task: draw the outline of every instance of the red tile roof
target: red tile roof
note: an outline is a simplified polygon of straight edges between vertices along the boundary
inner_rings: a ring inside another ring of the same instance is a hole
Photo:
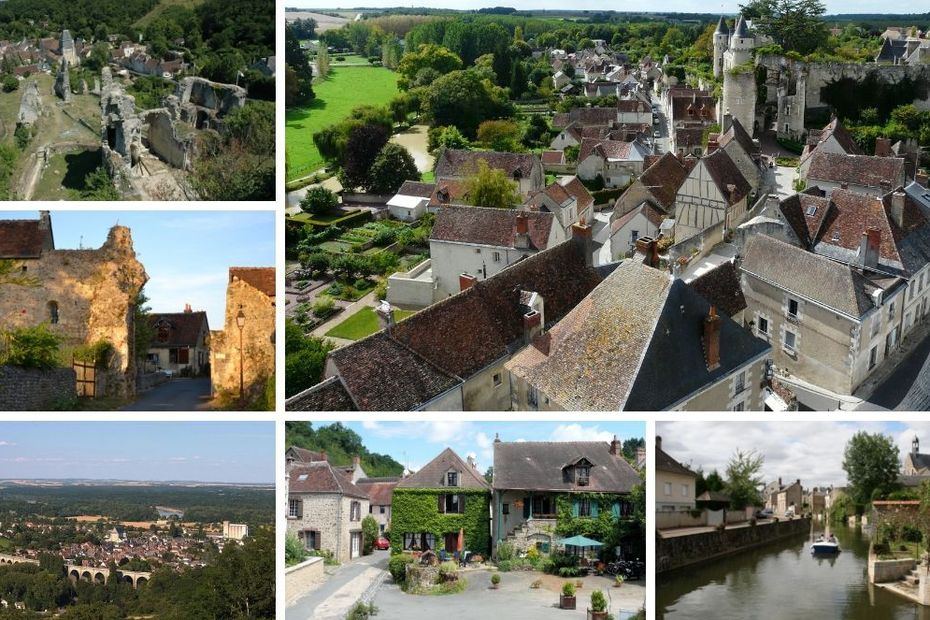
[[[370,504],[374,506],[390,505],[392,500],[393,491],[401,478],[394,478],[384,479],[372,478],[370,479],[361,479],[355,485],[366,492],[369,497]]]
[[[490,489],[490,486],[481,474],[476,469],[458,456],[451,448],[446,448],[436,457],[415,473],[397,482],[396,488],[416,488],[435,489],[445,487],[446,473],[452,468],[461,473],[459,480],[459,488],[472,489]]]
[[[362,499],[368,499],[367,493],[351,482],[351,478],[343,472],[335,469],[326,461],[318,461],[294,466],[289,473],[289,484],[288,489],[289,493],[306,493],[339,494]]]
[[[636,216],[641,213],[645,216],[647,220],[655,226],[659,227],[666,215],[663,211],[653,205],[649,202],[644,202],[623,216],[615,220],[611,225],[611,230],[613,234],[620,230]]]
[[[547,248],[552,227],[553,215],[549,213],[518,211],[514,209],[503,209],[476,207],[444,206],[437,214],[430,239],[434,241],[446,241],[477,244],[508,248],[516,248],[517,238],[517,217],[527,217],[529,240],[529,249],[541,250]]]
[[[455,204],[467,204],[466,199],[467,193],[466,182],[452,179],[439,179],[435,185],[430,197],[428,206],[432,208],[437,208],[441,206]]]
[[[275,298],[276,282],[275,267],[231,267],[229,270],[229,281],[233,282],[235,278],[245,282],[273,299]]]
[[[153,338],[150,346],[155,348],[185,346],[195,346],[203,341],[203,337],[210,333],[205,310],[196,312],[168,313],[149,314],[148,320],[149,324],[154,330]],[[163,332],[168,339],[161,340],[160,336]],[[165,331],[161,332],[164,326]]]
[[[40,220],[1,220],[0,225],[0,258],[38,258],[41,254],[45,238],[45,233],[40,227]]]
[[[590,207],[594,204],[594,199],[592,195],[577,176],[572,176],[570,180],[563,185],[566,191],[574,197],[577,201],[577,210],[579,213]]]
[[[555,165],[564,164],[564,151],[550,151],[546,150],[541,155],[541,160],[543,164]]]
[[[665,210],[669,210],[674,203],[678,191],[688,175],[688,170],[678,159],[674,154],[667,152],[651,166],[645,170],[638,180]]]
[[[618,141],[593,139],[586,138],[582,142],[579,150],[578,161],[581,162],[593,154],[605,159],[625,160],[629,160],[634,152],[634,143]]]
[[[528,178],[539,164],[538,158],[532,154],[528,154],[488,151],[471,151],[452,149],[446,149],[439,155],[435,170],[435,175],[437,179],[445,177],[466,177],[477,173],[478,161],[485,161],[491,169],[501,169],[511,178]]]
[[[902,185],[904,181],[904,159],[895,157],[879,157],[863,155],[848,155],[815,151],[811,158],[807,176],[809,184],[816,184],[816,180],[879,188],[884,183],[888,189]]]
[[[751,186],[727,153],[721,149],[714,152],[704,157],[700,160],[704,165],[719,190],[729,205],[735,204],[748,196],[751,190]]]

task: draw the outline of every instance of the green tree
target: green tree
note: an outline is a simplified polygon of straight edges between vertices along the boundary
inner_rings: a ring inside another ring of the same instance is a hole
[[[435,127],[430,129],[428,133],[428,147],[431,152],[435,151],[441,148],[462,149],[468,149],[470,146],[470,142],[461,132],[456,126],[447,126],[445,127]]]
[[[39,286],[40,282],[37,277],[27,274],[23,269],[23,263],[12,259],[0,259],[0,288],[4,285],[10,285],[34,287]]]
[[[59,362],[59,349],[62,338],[50,330],[47,324],[43,323],[36,326],[12,329],[5,333],[6,351],[2,356],[0,363],[27,368],[39,368],[44,369],[56,367]]]
[[[19,88],[19,80],[15,76],[11,75],[4,75],[2,79],[2,90],[7,93],[13,92]]]
[[[147,355],[154,338],[155,330],[149,319],[151,308],[147,305],[149,300],[143,289],[140,289],[133,302],[134,320],[133,319],[134,331],[134,348],[136,359],[144,359]]]
[[[468,203],[476,206],[496,208],[512,208],[521,202],[517,184],[509,179],[503,170],[490,168],[485,160],[479,160],[477,173],[466,178],[465,183]]]
[[[285,342],[285,376],[286,396],[290,397],[320,382],[323,378],[326,356],[333,346],[330,342],[313,336],[305,335],[301,327],[289,319],[286,321]]]
[[[317,72],[320,77],[325,79],[328,75],[330,70],[330,59],[328,51],[325,44],[321,44],[316,54],[316,60]]]
[[[898,456],[900,452],[891,438],[880,433],[871,434],[860,430],[847,442],[844,453],[843,468],[847,475],[849,494],[857,504],[864,505],[894,490],[896,486],[899,466]]]
[[[399,81],[400,88],[405,89],[412,85],[419,71],[426,68],[431,69],[442,75],[461,69],[463,65],[460,57],[445,47],[434,44],[423,44],[415,51],[405,53],[398,64],[397,71],[403,78]]]
[[[380,533],[380,528],[375,518],[369,514],[362,519],[361,525],[363,537],[363,555],[369,555],[373,552],[374,545]]]
[[[369,169],[366,187],[368,192],[376,194],[394,194],[406,180],[420,181],[420,175],[413,157],[406,148],[400,145],[388,142],[380,151]]]
[[[754,29],[761,34],[769,37],[786,51],[793,51],[803,54],[811,53],[827,41],[826,25],[822,18],[827,8],[820,0],[752,0],[747,5],[740,5],[743,15],[752,20]]]
[[[336,210],[339,204],[338,197],[331,191],[321,186],[315,186],[310,188],[300,202],[300,206],[302,211],[311,215],[324,216],[329,214]]]
[[[366,184],[370,170],[382,148],[388,143],[391,133],[389,129],[379,124],[365,124],[354,128],[349,133],[342,163],[343,167],[340,173],[340,182],[348,191]]]
[[[489,80],[483,78],[474,70],[448,72],[431,84],[427,90],[423,106],[431,117],[432,125],[453,125],[459,128],[464,135],[470,137],[475,136],[479,125],[483,120],[512,117],[514,110],[513,106],[508,100],[506,91],[493,85]]]
[[[483,122],[478,126],[477,137],[482,145],[494,151],[507,152],[515,152],[521,150],[520,139],[521,133],[520,126],[515,122],[511,120],[488,120]]]
[[[765,458],[753,451],[745,452],[737,449],[727,464],[726,473],[727,479],[725,489],[730,498],[731,507],[738,510],[751,506],[761,505],[762,501],[759,489],[763,482],[759,475]]]

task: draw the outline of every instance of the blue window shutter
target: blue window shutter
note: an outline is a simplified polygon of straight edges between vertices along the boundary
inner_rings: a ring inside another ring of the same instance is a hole
[[[577,499],[573,499],[572,504],[572,516],[576,517],[579,516],[579,502]]]
[[[596,500],[592,500],[591,502],[591,506],[590,510],[591,514],[591,517],[595,518],[598,517],[599,511],[599,505],[597,501]]]
[[[613,502],[611,507],[612,513],[615,518],[620,518],[621,513],[620,508],[620,501],[615,501],[617,502]]]

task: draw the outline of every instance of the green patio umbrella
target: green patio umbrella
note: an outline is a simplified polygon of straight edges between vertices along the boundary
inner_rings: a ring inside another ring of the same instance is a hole
[[[581,535],[577,535],[572,537],[560,540],[559,543],[567,547],[575,547],[577,556],[577,549],[582,549],[582,556],[585,549],[602,547],[603,543],[586,537]]]

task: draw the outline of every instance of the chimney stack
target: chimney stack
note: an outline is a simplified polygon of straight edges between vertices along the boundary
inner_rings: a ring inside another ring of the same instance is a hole
[[[469,454],[466,459],[469,466],[473,468],[473,469],[477,467],[477,464],[475,458],[471,455]]]
[[[904,212],[906,196],[905,192],[902,190],[895,190],[891,196],[891,208],[890,210],[892,218],[899,228],[904,228]]]
[[[862,262],[862,266],[866,268],[874,268],[878,265],[878,261],[881,241],[881,232],[878,228],[870,227],[863,233],[860,245],[860,257]]]
[[[655,440],[655,446],[657,450],[661,450],[662,448],[662,437],[658,435],[656,435]]]
[[[726,133],[732,127],[732,123],[733,119],[732,115],[728,110],[723,116],[722,133]]]
[[[526,249],[530,247],[528,231],[528,218],[525,212],[520,211],[516,213],[515,224],[514,247],[520,249]]]
[[[459,279],[460,292],[469,289],[477,283],[477,277],[466,273],[462,273],[464,274],[460,274]]]
[[[191,305],[188,303],[186,303],[184,309],[184,313],[190,314],[192,311]]]
[[[395,325],[394,309],[387,300],[382,300],[376,309],[375,312],[377,316],[380,328],[390,333]]]
[[[533,309],[523,315],[524,337],[527,344],[531,344],[535,337],[542,332],[542,317],[541,313],[534,309]]]
[[[593,267],[592,227],[582,222],[579,222],[572,225],[572,239],[584,256],[586,267]]]
[[[647,236],[636,240],[636,250],[645,255],[643,262],[646,265],[653,268],[658,268],[659,264],[659,260],[658,243],[656,239]]]
[[[711,305],[707,316],[704,320],[704,344],[707,367],[709,371],[717,369],[720,364],[720,319],[716,312],[715,306]]]
[[[876,138],[874,155],[878,157],[888,157],[893,155],[891,147],[891,139],[884,137]]]
[[[620,456],[622,453],[622,448],[621,443],[615,435],[614,435],[613,439],[610,444],[610,449],[609,451],[611,455],[616,456]]]

